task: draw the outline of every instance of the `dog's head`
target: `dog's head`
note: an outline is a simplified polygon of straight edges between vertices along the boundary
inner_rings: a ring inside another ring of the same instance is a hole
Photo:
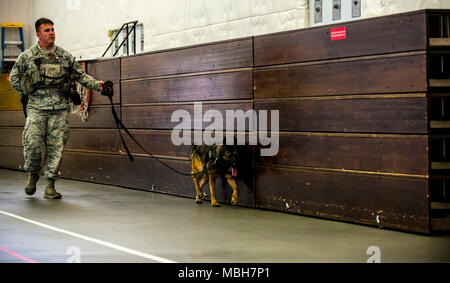
[[[238,173],[237,166],[238,168],[239,154],[236,146],[219,145],[217,149],[218,158],[223,165],[228,169],[230,174],[234,177],[237,177]]]

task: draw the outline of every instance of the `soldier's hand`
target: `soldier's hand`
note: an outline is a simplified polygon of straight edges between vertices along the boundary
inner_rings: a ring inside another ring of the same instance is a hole
[[[100,91],[104,91],[103,90],[104,81],[99,81],[100,83]]]

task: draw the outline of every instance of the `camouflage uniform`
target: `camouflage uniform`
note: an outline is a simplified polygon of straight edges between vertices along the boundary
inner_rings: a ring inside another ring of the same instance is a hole
[[[11,85],[22,98],[28,98],[28,103],[26,108],[27,116],[26,124],[22,136],[22,140],[24,148],[25,170],[32,173],[39,172],[40,168],[42,152],[45,152],[45,158],[44,177],[50,179],[57,178],[64,148],[69,136],[69,100],[67,92],[69,82],[75,80],[87,88],[91,89],[100,90],[100,82],[87,75],[71,54],[60,47],[54,46],[52,50],[47,51],[36,45],[22,53],[18,58],[10,74]]]

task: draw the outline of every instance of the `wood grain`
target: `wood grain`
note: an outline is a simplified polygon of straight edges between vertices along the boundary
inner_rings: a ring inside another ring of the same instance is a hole
[[[370,176],[372,175],[338,173],[282,168],[256,166],[256,207],[272,209],[305,215],[330,218],[376,226],[381,226],[423,233],[430,233],[429,217],[428,183],[426,179],[416,179]]]
[[[241,72],[235,72],[214,74],[172,78],[151,80],[127,81],[123,82],[123,104],[134,104],[145,103],[166,102],[197,101],[219,100],[234,99],[232,100],[243,99],[252,99],[252,71],[243,71]]]
[[[220,43],[214,43],[206,45],[187,47],[174,50],[144,54],[140,55],[123,58],[121,64],[121,78],[124,80],[129,79],[179,74],[210,71],[251,67],[253,62],[252,49],[252,39],[248,38]]]
[[[424,11],[408,13],[338,24],[259,36],[255,37],[254,43],[255,49],[255,66],[269,65],[339,58],[420,50],[427,49],[426,15]],[[330,33],[332,28],[346,26],[347,34],[346,40],[331,41]]]
[[[254,73],[255,99],[267,98],[334,95],[389,93],[422,92],[427,91],[427,60],[426,55],[413,55],[388,58],[354,61],[347,61],[335,63],[327,63],[267,69],[256,69]]]
[[[365,133],[394,133],[425,134],[428,132],[427,113],[427,97],[396,98],[384,98],[382,96],[369,98],[347,97],[340,99],[291,99],[255,100],[254,106],[256,111],[265,110],[278,110],[280,123],[279,127],[281,131],[332,132]]]

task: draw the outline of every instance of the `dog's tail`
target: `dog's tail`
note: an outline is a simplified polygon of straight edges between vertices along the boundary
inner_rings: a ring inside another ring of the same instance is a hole
[[[192,158],[197,149],[197,145],[191,145],[190,148],[189,155],[189,159],[192,160]]]

